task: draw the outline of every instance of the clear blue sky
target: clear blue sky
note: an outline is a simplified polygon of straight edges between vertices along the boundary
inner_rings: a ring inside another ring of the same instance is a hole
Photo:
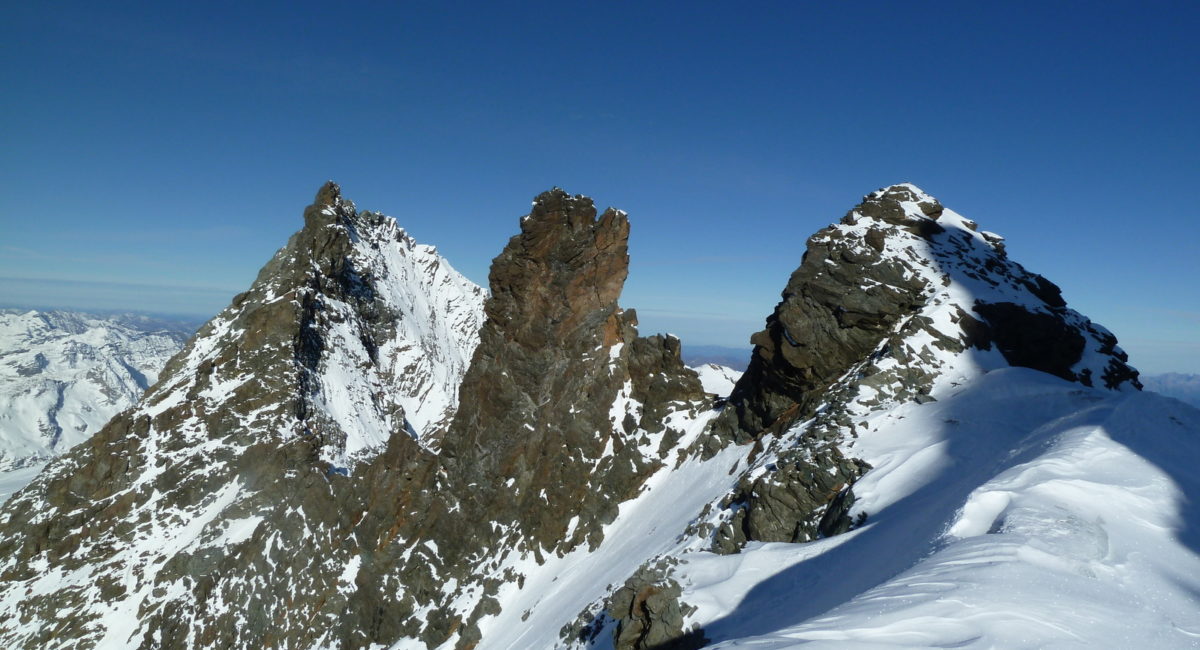
[[[643,332],[669,330],[696,344],[743,345],[769,313],[812,232],[837,219],[869,191],[895,182],[913,181],[954,209],[1008,238],[1011,257],[1060,284],[1071,305],[1114,331],[1142,370],[1200,372],[1200,220],[1194,195],[1200,183],[1200,5],[1194,2],[880,3],[427,3],[39,3],[10,3],[0,26],[0,302],[212,314],[251,282],[257,270],[301,223],[301,211],[324,180],[336,179],[359,207],[386,212],[479,284],[535,194],[556,185],[630,212],[632,273],[621,303],[639,309]]]

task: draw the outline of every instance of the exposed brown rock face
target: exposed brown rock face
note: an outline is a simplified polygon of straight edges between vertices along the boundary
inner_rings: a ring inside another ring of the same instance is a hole
[[[684,618],[695,609],[681,603],[682,587],[669,576],[670,564],[664,563],[643,567],[626,581],[624,585],[613,594],[608,611],[610,616],[617,622],[613,634],[614,650],[694,650],[704,646],[707,641],[700,629],[685,630]]]
[[[408,517],[420,517],[422,529],[405,536],[414,541],[424,537],[437,541],[441,576],[466,581],[479,574],[478,563],[510,547],[537,556],[568,551],[581,544],[596,545],[602,540],[601,526],[615,519],[618,504],[636,494],[645,479],[662,464],[666,446],[651,444],[649,434],[678,437],[678,432],[663,431],[662,416],[668,404],[704,400],[698,378],[681,363],[679,341],[667,337],[637,338],[635,317],[616,303],[628,269],[627,240],[630,226],[624,214],[610,209],[598,217],[590,199],[556,190],[539,195],[530,214],[521,220],[522,230],[493,262],[490,278],[492,294],[485,307],[487,318],[474,359],[460,390],[461,406],[443,441],[439,469],[439,502],[423,504]],[[466,618],[445,612],[446,624],[421,638],[434,645],[460,627],[465,643],[475,638],[474,623],[496,603],[485,598]],[[408,561],[399,571],[405,584],[420,584],[428,563]],[[494,593],[500,579],[485,580],[485,593]],[[409,545],[397,544],[388,552],[398,558]]]
[[[461,388],[462,404],[443,446],[444,466],[450,475],[487,477],[493,488],[482,492],[496,497],[480,504],[491,513],[500,507],[522,523],[531,539],[547,550],[566,549],[585,539],[597,543],[598,524],[613,519],[616,504],[632,495],[656,464],[654,450],[641,450],[634,435],[639,428],[660,432],[662,408],[668,402],[703,398],[696,376],[681,365],[678,340],[637,339],[634,313],[622,311],[616,302],[628,271],[627,242],[630,224],[623,213],[610,209],[598,218],[590,199],[555,190],[539,196],[530,215],[522,219],[522,230],[494,261],[490,275],[492,295],[486,305],[487,320],[475,358]],[[641,402],[641,413],[621,412],[614,421],[613,404],[630,398]],[[568,521],[577,514],[581,519],[572,540],[558,540]]]

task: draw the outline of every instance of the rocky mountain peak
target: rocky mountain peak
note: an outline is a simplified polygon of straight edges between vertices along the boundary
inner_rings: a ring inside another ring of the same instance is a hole
[[[644,414],[671,400],[702,399],[697,377],[683,367],[677,338],[637,339],[635,313],[620,309],[617,300],[628,272],[627,242],[631,227],[625,213],[610,208],[598,217],[591,199],[555,188],[536,197],[531,212],[521,219],[521,230],[495,259],[490,272],[491,296],[484,305],[487,319],[480,334],[481,341],[461,389],[462,405],[446,438],[445,455],[455,471],[513,485],[518,496],[503,497],[511,503],[548,498],[564,525],[582,504],[607,510],[635,485],[652,464],[633,441]],[[601,513],[591,511],[577,528],[582,538],[595,533]],[[678,379],[651,390],[647,385],[651,374]],[[607,448],[617,450],[615,462],[596,464]],[[556,544],[552,527],[544,527],[546,547]],[[591,497],[599,487],[608,497],[602,501]],[[661,432],[662,426],[647,419],[647,426]],[[624,410],[630,401],[637,400],[637,410]],[[574,472],[579,481],[563,480]]]
[[[432,648],[457,634],[461,648],[478,640],[480,619],[500,612],[499,585],[523,579],[514,568],[602,543],[604,526],[615,519],[620,503],[634,497],[683,435],[681,428],[667,419],[668,412],[701,409],[706,401],[696,375],[683,367],[678,338],[637,336],[635,313],[621,309],[617,302],[627,272],[629,223],[624,213],[611,209],[598,216],[591,200],[555,189],[539,196],[502,252],[493,261],[480,341],[459,390],[460,406],[446,432],[435,467],[409,464],[399,471],[389,470],[372,482],[398,485],[399,496],[378,503],[366,520],[412,522],[408,534],[380,533],[393,541],[376,553],[375,576],[402,575],[402,583],[430,590],[425,621],[410,619],[404,624],[419,627],[422,640]],[[425,539],[433,541],[439,554],[436,563],[418,552]],[[371,612],[394,605],[365,595],[361,607]],[[433,593],[442,584],[458,585],[457,589]]]
[[[1110,334],[1067,307],[1058,287],[1007,258],[999,235],[979,231],[975,223],[951,211],[913,184],[899,184],[869,194],[839,222],[810,238],[801,264],[792,275],[766,328],[751,338],[756,347],[749,368],[732,395],[742,435],[766,430],[787,412],[789,422],[812,411],[818,398],[839,378],[907,328],[924,328],[946,348],[991,350],[993,342],[1007,364],[1032,367],[1071,380],[1113,388],[1136,385],[1136,376]],[[929,319],[942,312],[950,314],[943,323]]]
[[[1027,367],[1086,385],[1118,390],[1140,389],[1137,377],[1111,333],[1067,307],[1058,286],[1007,258],[1000,236],[983,231],[912,184],[900,184],[873,192],[839,221],[810,237],[800,265],[792,274],[765,328],[750,338],[755,347],[749,367],[732,391],[728,407],[714,424],[714,432],[725,439],[767,446],[776,459],[762,477],[745,481],[724,500],[726,520],[713,541],[715,551],[734,552],[746,541],[800,541],[843,531],[852,524],[845,516],[854,500],[852,484],[870,467],[846,453],[867,413],[901,404],[933,402],[934,387],[1009,366]]]
[[[1138,386],[1111,334],[1067,308],[1056,286],[1005,258],[1001,237],[983,232],[911,184],[873,192],[841,221],[814,234],[763,330],[753,335],[754,357],[722,410],[682,361],[678,338],[638,335],[636,315],[617,302],[628,268],[629,219],[557,188],[539,196],[491,267],[489,297],[383,215],[357,210],[330,182],[305,211],[305,225],[264,267],[256,281],[173,358],[141,402],[66,455],[0,509],[0,622],[0,640],[11,646],[280,647],[543,647],[590,644],[607,628],[618,650],[697,646],[704,635],[684,628],[692,612],[676,551],[741,552],[748,541],[801,542],[845,532],[867,462],[858,431],[904,416],[895,409],[955,398],[961,383],[1010,365],[1027,365],[1071,381],[1123,390]]]
[[[322,543],[319,556],[307,552],[317,536],[348,528],[349,503],[364,511],[365,477],[389,447],[431,465],[437,441],[428,439],[455,410],[458,384],[478,340],[484,291],[461,276],[429,247],[416,244],[389,217],[357,210],[329,183],[305,211],[305,225],[261,270],[254,284],[204,327],[167,365],[137,406],[118,415],[86,443],[59,458],[0,511],[0,570],[6,588],[23,589],[29,580],[47,597],[0,612],[0,620],[29,620],[19,631],[0,625],[0,637],[13,646],[43,646],[53,636],[87,648],[108,638],[115,645],[195,646],[198,642],[225,647],[255,645],[272,638],[285,645],[313,644],[320,635],[302,625],[287,624],[271,592],[308,595],[289,599],[288,609],[343,613],[347,598],[338,580],[355,549],[351,542]],[[215,602],[243,602],[245,610],[233,615]],[[57,523],[52,530],[35,527],[32,513]],[[52,622],[67,613],[78,624],[67,630]],[[53,568],[43,572],[29,570],[37,561]],[[265,581],[273,585],[262,591],[246,590]],[[16,602],[0,596],[0,609]]]
[[[336,182],[329,180],[320,187],[312,206],[319,208],[335,206],[342,201],[341,188]]]
[[[940,232],[939,227],[934,225],[944,209],[940,202],[912,184],[904,183],[883,188],[864,197],[862,201],[851,213],[877,220],[883,223],[903,227],[919,234],[923,232]]]

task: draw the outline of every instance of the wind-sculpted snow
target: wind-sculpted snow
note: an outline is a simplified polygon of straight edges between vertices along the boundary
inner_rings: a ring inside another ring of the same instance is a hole
[[[689,622],[701,625],[716,647],[915,647],[1044,647],[1051,646],[1188,648],[1200,640],[1200,514],[1196,507],[1200,484],[1191,468],[1200,454],[1200,412],[1154,395],[1083,388],[1043,374],[1014,367],[971,377],[944,377],[932,391],[938,402],[908,405],[863,416],[853,450],[876,467],[854,486],[859,498],[854,511],[869,514],[866,524],[847,534],[803,545],[753,544],[734,557],[692,553],[676,572],[685,600],[698,608]]]
[[[52,457],[88,439],[114,415],[135,403],[145,389],[154,383],[165,362],[176,353],[190,333],[187,324],[131,316],[103,316],[61,311],[36,311],[0,310],[0,477],[16,489],[25,483],[9,480],[24,468],[39,468]],[[0,489],[0,502],[15,489]]]

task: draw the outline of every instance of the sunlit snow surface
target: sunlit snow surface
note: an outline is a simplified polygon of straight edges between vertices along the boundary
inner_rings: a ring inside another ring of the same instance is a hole
[[[1200,411],[1167,397],[1087,388],[1027,369],[1006,367],[963,382],[943,381],[934,392],[937,403],[906,405],[870,416],[852,450],[875,466],[855,487],[867,523],[847,534],[806,544],[750,543],[739,555],[715,555],[695,538],[680,534],[705,504],[726,494],[744,467],[746,448],[730,447],[707,462],[693,459],[653,476],[641,497],[623,504],[600,549],[515,567],[526,576],[524,588],[505,584],[498,597],[505,608],[499,617],[484,620],[482,648],[549,648],[563,645],[558,631],[594,599],[612,592],[645,560],[668,555],[682,560],[672,575],[684,588],[682,601],[698,609],[686,622],[700,626],[716,647],[788,648],[793,647],[1196,647],[1200,638],[1200,481],[1193,469],[1200,456]],[[597,638],[594,647],[611,647],[611,627]]]
[[[1200,642],[1200,482],[1193,468],[1200,457],[1200,411],[1153,394],[1121,394],[1089,389],[1022,368],[992,371],[964,388],[943,385],[936,403],[908,406],[870,418],[854,449],[877,468],[856,485],[857,511],[869,513],[866,525],[851,533],[806,545],[754,544],[739,556],[692,554],[683,570],[684,600],[700,608],[693,618],[720,647],[786,648],[795,645],[836,647],[880,645],[958,647],[1191,647]]]
[[[843,451],[874,466],[855,486],[854,514],[866,520],[847,534],[806,544],[749,544],[739,555],[713,555],[707,527],[728,511],[718,505],[741,479],[761,473],[810,429],[814,420],[752,445],[730,445],[705,462],[683,451],[702,438],[713,413],[682,404],[664,424],[684,434],[635,498],[623,503],[597,548],[580,547],[562,557],[523,551],[519,532],[496,524],[495,542],[467,585],[448,578],[439,587],[457,615],[466,616],[480,604],[482,580],[498,579],[500,614],[481,619],[479,648],[520,650],[569,646],[559,632],[586,610],[598,612],[605,599],[642,565],[667,556],[680,562],[671,571],[692,611],[685,622],[701,627],[712,643],[724,647],[1200,647],[1200,437],[1200,411],[1157,395],[1085,387],[1027,369],[1009,368],[997,350],[947,353],[916,320],[954,337],[959,311],[969,311],[976,298],[1037,306],[1016,282],[987,282],[985,263],[994,245],[948,209],[938,220],[959,243],[954,259],[917,238],[889,237],[885,250],[929,283],[924,306],[894,331],[911,354],[906,366],[936,375],[929,404],[904,401],[885,380],[900,361],[881,352],[848,371],[829,395],[856,426],[840,431]],[[217,460],[245,450],[204,430],[197,418],[184,418],[172,431],[148,431],[140,454],[158,461],[137,473],[126,492],[138,495],[138,509],[157,517],[139,524],[132,541],[110,553],[87,541],[73,555],[104,558],[102,564],[52,567],[43,553],[32,558],[37,575],[0,593],[0,621],[17,621],[23,599],[64,592],[79,606],[60,615],[93,615],[97,647],[128,647],[144,624],[138,617],[174,601],[192,606],[182,581],[156,581],[165,562],[178,555],[237,544],[270,523],[254,510],[240,479],[205,488],[204,499],[177,507],[156,487],[165,469],[187,466],[189,479],[203,476]],[[464,284],[442,264],[386,225],[355,243],[355,263],[386,266],[375,277],[380,301],[416,327],[381,345],[379,366],[355,373],[362,360],[355,330],[334,328],[316,371],[314,405],[352,439],[330,459],[352,461],[377,449],[389,415],[359,409],[378,388],[393,388],[410,365],[431,358],[445,371],[419,372],[403,411],[420,422],[425,387],[435,396],[424,422],[432,424],[454,403],[452,390],[475,342],[482,292]],[[249,393],[238,388],[256,378],[230,371],[199,383],[201,367],[244,336],[239,311],[231,308],[179,357],[177,383],[160,384],[136,411],[152,419],[185,403],[194,388],[196,406],[217,410]],[[239,415],[239,430],[292,431],[290,419],[269,404]],[[1077,368],[1101,369],[1108,358],[1096,348],[1100,329],[1070,311],[1071,325],[1090,330],[1087,353]],[[614,425],[642,409],[627,384],[608,409]],[[362,558],[356,555],[338,567],[339,595],[350,591]],[[294,296],[257,284],[250,303],[265,307]],[[656,455],[663,433],[628,436],[647,458]],[[427,539],[407,547],[436,569],[440,548]],[[201,603],[242,623],[237,601],[217,598]],[[124,598],[103,602],[98,579],[104,575],[123,588]],[[462,318],[422,330],[430,314],[444,314],[454,305]],[[845,237],[860,237],[869,224],[856,222],[839,226]],[[50,467],[63,476],[78,469],[69,456]],[[265,544],[266,558],[285,552],[271,536]],[[970,278],[942,265],[978,265]],[[611,620],[594,645],[611,646]],[[392,648],[422,647],[414,638],[396,640]],[[443,357],[420,353],[422,345],[445,350]],[[25,490],[13,502],[34,500],[37,490]],[[301,507],[285,513],[308,525]],[[0,557],[0,570],[24,559]],[[338,647],[328,636],[311,647]],[[333,313],[351,309],[330,299]]]

